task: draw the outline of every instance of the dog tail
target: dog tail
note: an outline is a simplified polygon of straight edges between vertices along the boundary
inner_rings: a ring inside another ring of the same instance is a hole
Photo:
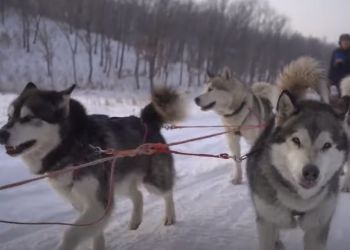
[[[343,78],[340,84],[341,94],[341,96],[349,96],[350,98],[350,76],[346,76],[348,77]]]
[[[155,127],[159,129],[165,123],[171,123],[181,121],[185,116],[185,105],[183,99],[178,92],[171,88],[167,87],[158,87],[153,91],[152,95],[152,99],[151,103],[147,105],[141,112],[141,119],[147,124],[151,126]]]
[[[290,92],[296,99],[304,98],[307,93],[310,89],[317,92],[320,96],[325,102],[329,103],[329,92],[326,79],[326,75],[324,70],[321,66],[318,61],[310,57],[301,57],[294,61],[293,61],[283,69],[277,80],[277,86],[282,90],[280,91],[286,90]]]
[[[274,104],[277,100],[276,96],[278,95],[276,86],[273,85],[266,82],[257,82],[253,84],[251,88],[254,95],[258,96],[258,97],[266,99],[272,104]]]

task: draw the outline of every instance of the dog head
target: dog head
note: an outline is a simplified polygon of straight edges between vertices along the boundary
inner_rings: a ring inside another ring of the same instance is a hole
[[[227,68],[225,68],[222,75],[215,75],[209,72],[208,73],[208,78],[209,80],[207,84],[205,93],[195,98],[195,102],[203,111],[212,110],[216,111],[218,114],[223,115],[230,113],[242,102],[242,95],[244,95],[243,89],[243,85],[237,80],[232,76],[231,71]]]
[[[327,183],[340,169],[346,160],[348,151],[348,145],[346,135],[343,126],[343,117],[335,111],[327,104],[312,100],[306,101],[302,101],[296,104],[291,96],[287,92],[283,92],[279,98],[277,106],[277,111],[275,121],[275,129],[271,138],[271,157],[272,163],[285,180],[287,180],[298,192],[303,198],[307,199],[318,193]]]
[[[60,92],[56,91],[46,91],[40,90],[32,83],[28,83],[20,95],[12,102],[8,108],[8,122],[0,129],[0,143],[5,145],[7,154],[13,156],[31,157],[34,155],[43,157],[60,144],[60,123],[67,118],[69,111],[70,95],[75,86],[69,88]],[[35,172],[39,170],[32,170]]]

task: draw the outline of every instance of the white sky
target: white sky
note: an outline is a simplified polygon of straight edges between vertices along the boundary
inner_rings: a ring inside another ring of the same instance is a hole
[[[312,35],[321,38],[325,38],[330,42],[337,42],[338,38],[341,33],[350,33],[350,0],[267,0],[279,13],[283,14],[289,18],[291,28],[304,34],[305,35]]]

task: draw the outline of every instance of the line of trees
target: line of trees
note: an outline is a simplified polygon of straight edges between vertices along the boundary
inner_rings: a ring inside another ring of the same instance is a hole
[[[6,8],[15,8],[21,16],[23,48],[30,53],[30,42],[38,40],[43,46],[44,57],[47,61],[47,72],[51,75],[52,47],[49,41],[50,37],[44,25],[40,25],[43,16],[55,20],[67,41],[67,48],[71,53],[74,81],[77,82],[76,69],[76,56],[78,44],[84,47],[89,59],[88,83],[92,81],[93,69],[93,54],[99,54],[99,64],[105,74],[109,76],[112,70],[116,72],[119,78],[123,77],[125,61],[125,52],[128,47],[134,47],[136,59],[133,72],[137,87],[140,88],[139,77],[147,75],[152,88],[156,76],[167,82],[171,66],[176,64],[179,70],[178,85],[184,85],[186,81],[189,86],[204,84],[206,68],[216,71],[226,65],[232,68],[238,77],[244,81],[273,81],[281,68],[290,61],[302,55],[310,55],[323,62],[327,62],[333,45],[316,38],[306,37],[289,29],[287,18],[275,12],[265,1],[253,0],[208,0],[199,2],[191,0],[30,0],[16,0],[8,1],[2,0],[0,6],[0,19],[4,23]],[[120,41],[116,47],[111,47],[111,40]]]

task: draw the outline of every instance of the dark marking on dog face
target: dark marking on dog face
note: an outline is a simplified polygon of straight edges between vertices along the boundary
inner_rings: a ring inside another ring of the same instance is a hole
[[[67,101],[67,96],[73,91],[74,87],[69,88],[65,91],[60,92],[56,91],[49,91],[39,90],[33,83],[29,83],[24,89],[22,93],[16,98],[12,104],[14,109],[13,116],[9,122],[15,122],[13,121],[24,122],[28,122],[29,117],[21,117],[20,113],[23,107],[27,107],[33,114],[31,118],[38,118],[45,121],[49,123],[58,123],[66,117],[66,105],[70,105]]]
[[[297,130],[302,128],[307,130],[313,143],[322,132],[328,132],[333,137],[332,139],[335,143],[338,150],[347,150],[347,141],[345,132],[342,127],[341,117],[328,105],[320,102],[314,101],[309,100],[298,103],[296,107],[298,111],[290,115],[288,119],[280,126],[276,127],[274,131],[271,138],[273,143],[282,143]]]

